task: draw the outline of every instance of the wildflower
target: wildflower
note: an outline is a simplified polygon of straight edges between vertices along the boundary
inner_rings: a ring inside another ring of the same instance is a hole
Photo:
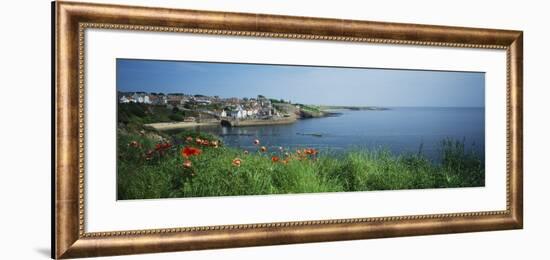
[[[319,152],[315,149],[311,148],[307,149],[305,149],[305,154],[310,155],[315,155]]]
[[[290,159],[291,158],[287,158],[283,160],[282,161],[283,164],[288,164],[288,163]]]
[[[243,153],[246,155],[249,153],[248,150],[244,150]]]
[[[284,149],[281,145],[278,149],[282,152]]]
[[[190,168],[192,166],[192,162],[189,160],[187,160],[183,162],[183,166],[186,168]]]
[[[145,155],[145,159],[147,160],[151,160],[154,154],[154,151],[152,150],[148,150]]]
[[[241,163],[241,159],[240,158],[236,158],[232,160],[232,165],[238,167],[240,167]]]
[[[259,145],[260,143],[261,142],[257,139],[255,139],[254,142],[255,145]]]
[[[191,147],[184,147],[181,151],[182,156],[185,158],[189,158],[190,156],[199,155],[202,153],[202,150],[197,148]]]
[[[189,136],[187,137],[186,137],[185,141],[189,143],[193,141],[193,137]]]
[[[202,140],[201,145],[205,146],[209,146],[210,144],[211,143],[207,140]]]
[[[195,140],[197,142],[195,143],[199,145],[202,144],[203,140],[197,137]]]
[[[172,145],[169,143],[157,143],[155,146],[155,150],[160,151],[165,150],[171,147]]]
[[[213,148],[218,148],[219,142],[217,141],[212,141],[211,144],[211,146],[215,147]]]
[[[268,149],[264,146],[263,145],[260,149],[261,152],[266,152],[267,150]]]
[[[284,155],[285,157],[289,157],[291,155],[287,152],[285,152]]]
[[[272,162],[276,163],[277,162],[281,159],[277,156],[272,156],[271,161],[272,159]]]
[[[140,145],[137,141],[133,141],[129,143],[128,146],[133,147],[135,148],[140,146]]]

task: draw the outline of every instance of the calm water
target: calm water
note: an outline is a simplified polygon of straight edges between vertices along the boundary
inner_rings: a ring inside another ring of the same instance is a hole
[[[385,148],[396,154],[405,153],[417,153],[422,143],[422,152],[433,160],[439,160],[440,142],[446,138],[451,138],[465,141],[468,149],[473,149],[484,158],[484,108],[418,108],[393,108],[383,111],[355,111],[341,110],[342,116],[299,120],[295,124],[237,128],[221,127],[204,127],[199,130],[219,135],[223,139],[225,144],[234,147],[254,150],[253,140],[257,138],[268,148],[275,149],[281,146],[287,149],[294,149],[302,147],[312,147],[327,153],[341,153],[348,150],[364,148]]]

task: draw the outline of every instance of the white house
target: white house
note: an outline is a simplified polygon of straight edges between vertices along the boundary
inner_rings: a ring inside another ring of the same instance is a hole
[[[231,116],[237,119],[241,119],[246,117],[246,112],[242,107],[241,105],[238,105],[235,110],[231,111]]]
[[[121,103],[130,103],[130,98],[129,100],[126,96],[122,96],[119,101]]]
[[[209,105],[213,102],[210,100],[206,97],[196,98],[198,97],[191,97],[191,101],[192,99],[196,104],[201,105]]]
[[[133,94],[131,99],[135,101],[133,102],[142,103],[144,102],[144,100],[143,96],[137,94]]]
[[[184,96],[180,101],[180,105],[185,105],[188,101],[189,103],[189,98]]]
[[[145,95],[143,98],[143,103],[147,104],[151,104],[152,103],[148,95]]]

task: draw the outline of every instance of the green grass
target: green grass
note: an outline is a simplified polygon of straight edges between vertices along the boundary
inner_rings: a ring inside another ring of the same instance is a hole
[[[306,112],[313,113],[321,113],[322,111],[320,107],[319,106],[309,105],[300,104],[301,109]]]
[[[178,134],[170,148],[155,151],[156,142],[152,141],[149,135],[131,134],[119,131],[118,138],[117,184],[118,188],[118,199],[139,199],[222,196],[301,193],[388,190],[484,186],[484,164],[475,154],[466,151],[463,142],[446,140],[441,143],[442,161],[436,164],[428,160],[421,154],[414,154],[397,156],[385,150],[363,150],[351,151],[344,155],[334,156],[323,154],[299,156],[293,151],[260,152],[259,149],[248,153],[234,148],[221,146],[217,148],[184,141],[187,136],[213,141],[216,137],[192,132]],[[202,154],[190,157],[191,167],[185,167],[181,150],[184,146],[201,148]],[[238,167],[232,163],[235,158],[241,158],[241,163]],[[279,162],[272,162],[272,155],[280,158]],[[286,164],[281,161],[286,158],[290,158]],[[290,157],[285,156],[286,152],[290,152]]]
[[[126,128],[134,130],[143,129],[143,124],[163,122],[183,121],[185,117],[192,116],[196,116],[195,112],[185,111],[176,108],[170,109],[163,105],[153,105],[134,103],[128,103],[126,104],[118,104],[118,123],[125,125]]]

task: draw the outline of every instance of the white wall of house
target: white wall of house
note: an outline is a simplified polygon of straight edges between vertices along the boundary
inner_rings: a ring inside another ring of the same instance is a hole
[[[143,102],[146,104],[151,104],[151,99],[150,101],[149,95],[148,97],[147,95],[143,97]]]
[[[130,101],[126,96],[122,96],[120,99],[120,103],[129,103]]]

